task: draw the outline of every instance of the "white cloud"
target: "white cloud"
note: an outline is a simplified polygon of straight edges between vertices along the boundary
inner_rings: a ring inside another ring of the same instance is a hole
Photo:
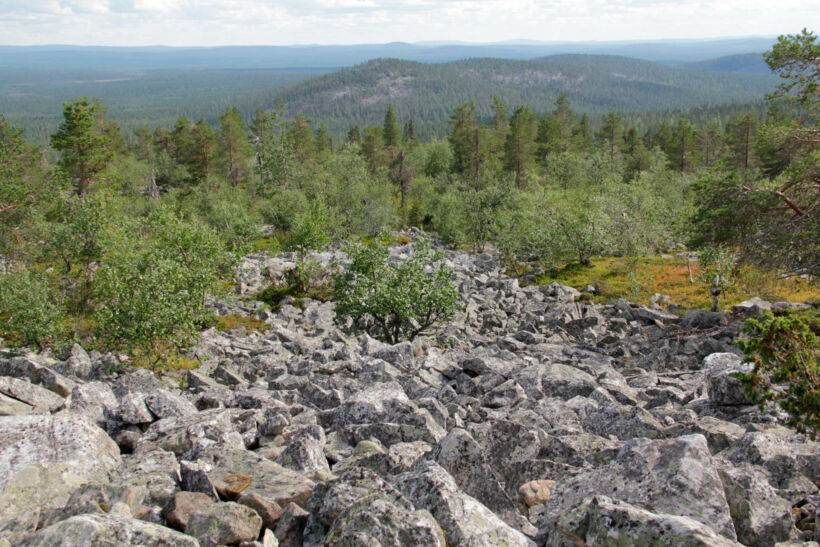
[[[673,38],[794,33],[820,19],[820,4],[814,0],[475,0],[0,0],[0,43],[68,43],[122,45],[158,44],[183,45],[325,43],[372,43],[393,41],[456,40],[485,42],[520,38],[574,41]]]

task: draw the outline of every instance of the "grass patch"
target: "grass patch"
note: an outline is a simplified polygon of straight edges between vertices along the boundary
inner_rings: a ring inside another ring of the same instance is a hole
[[[290,285],[278,286],[273,284],[256,294],[254,298],[267,304],[272,311],[279,311],[287,298],[292,298],[291,304],[298,309],[304,309],[304,299],[308,298],[324,302],[332,300],[332,288],[328,285],[323,285],[316,287],[311,287],[305,292],[301,291],[296,285]]]
[[[604,302],[611,298],[625,298],[647,306],[653,293],[668,294],[676,304],[685,308],[711,308],[711,296],[706,285],[698,279],[698,263],[692,262],[691,266],[694,283],[690,283],[686,260],[678,258],[644,257],[638,258],[600,257],[592,260],[591,266],[583,266],[576,262],[571,263],[535,278],[539,286],[557,282],[581,290],[589,284],[596,284],[600,293],[592,299],[598,302]],[[774,302],[781,301],[804,302],[820,298],[820,290],[805,279],[795,278],[783,279],[759,269],[744,266],[736,268],[733,275],[735,282],[721,298],[721,305],[724,309],[755,296]]]
[[[281,251],[282,246],[277,237],[271,236],[269,237],[265,237],[254,239],[251,244],[252,248],[254,252],[267,252],[273,256]]]
[[[257,318],[253,317],[236,314],[229,314],[229,315],[217,317],[215,327],[218,331],[227,332],[239,327],[244,328],[247,332],[268,330],[268,325],[263,321]]]
[[[199,368],[202,363],[197,359],[192,359],[179,353],[178,349],[169,344],[161,344],[154,349],[147,351],[136,351],[133,355],[130,364],[137,367],[149,369],[158,374],[170,373],[181,371],[193,370]]]

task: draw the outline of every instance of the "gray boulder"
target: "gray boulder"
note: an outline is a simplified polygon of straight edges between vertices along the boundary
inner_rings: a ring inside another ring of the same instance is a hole
[[[84,514],[59,522],[25,538],[19,545],[29,547],[51,547],[55,546],[76,547],[119,547],[125,545],[151,547],[199,547],[197,540],[192,537],[159,525],[116,514]]]
[[[743,544],[765,547],[771,546],[778,542],[788,540],[792,529],[792,507],[790,502],[778,496],[774,488],[770,486],[766,472],[762,469],[748,464],[737,467],[727,463],[717,465],[736,530],[738,539]]]
[[[32,383],[17,378],[7,377],[0,377],[0,393],[29,406],[32,413],[43,412],[54,412],[63,406],[65,399],[51,391]]]
[[[744,387],[735,375],[739,373],[750,373],[754,367],[750,364],[742,364],[742,358],[732,353],[713,353],[704,358],[703,366],[706,371],[707,392],[710,400],[717,405],[726,406],[740,406],[753,404],[748,397]]]
[[[547,504],[545,525],[553,528],[562,516],[580,505],[584,499],[595,495],[614,496],[621,500],[652,512],[689,517],[706,525],[725,537],[735,540],[736,535],[727,500],[714,462],[703,435],[686,435],[675,439],[654,441],[638,438],[628,441],[610,464],[558,481]]]
[[[50,416],[42,415],[0,417],[0,536],[14,541],[26,532],[35,528],[41,516],[65,505],[74,491],[88,484],[105,484],[121,463],[118,447],[104,432],[84,417],[75,415]]]
[[[186,534],[194,537],[198,540],[201,547],[217,547],[221,545],[234,544],[246,541],[254,541],[259,537],[262,526],[262,519],[256,512],[249,507],[232,502],[211,504],[193,513],[190,517],[186,530]]]
[[[461,491],[452,476],[436,463],[422,460],[410,471],[397,477],[394,482],[396,486],[416,507],[427,509],[443,528],[449,545],[491,546],[502,545],[526,547],[535,544],[520,532],[510,527],[487,508],[475,499]]]
[[[549,529],[543,530],[540,536],[547,547],[560,547],[582,545],[665,545],[679,547],[739,547],[741,544],[718,534],[711,528],[696,520],[688,517],[651,512],[620,500],[598,495],[586,499],[576,507],[565,514]]]

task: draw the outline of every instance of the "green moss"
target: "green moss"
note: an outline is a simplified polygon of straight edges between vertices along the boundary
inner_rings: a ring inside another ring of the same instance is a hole
[[[218,317],[215,326],[218,331],[226,332],[238,327],[244,328],[247,332],[256,331],[264,331],[268,329],[267,324],[263,321],[253,317],[234,314],[229,314],[229,315]]]

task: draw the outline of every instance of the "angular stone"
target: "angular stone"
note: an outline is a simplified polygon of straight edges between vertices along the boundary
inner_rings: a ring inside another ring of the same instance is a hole
[[[259,537],[262,526],[262,518],[249,507],[232,502],[225,502],[212,504],[197,511],[191,515],[185,533],[194,537],[198,540],[201,547],[217,547],[222,545],[239,543],[245,541],[254,541]]]
[[[0,393],[24,403],[32,407],[32,412],[54,412],[64,405],[65,399],[51,391],[39,386],[20,379],[9,377],[0,377]]]
[[[433,448],[428,457],[446,470],[465,493],[473,497],[497,514],[508,524],[518,529],[524,529],[529,525],[505,491],[494,470],[488,463],[480,446],[468,431],[455,428]]]
[[[228,450],[244,448],[245,444],[238,430],[244,411],[236,409],[212,409],[188,416],[182,416],[162,419],[154,422],[140,439],[135,450],[138,453],[150,451],[158,448],[172,452],[179,458],[185,457],[189,452],[195,452],[218,446]]]
[[[771,546],[780,541],[788,541],[792,528],[791,503],[777,495],[776,491],[769,484],[767,475],[763,469],[750,465],[735,467],[727,463],[719,464],[718,469],[724,488],[739,541],[747,545]]]
[[[66,402],[66,406],[69,410],[83,413],[88,415],[99,425],[107,430],[116,412],[119,403],[111,387],[106,383],[99,381],[94,381],[75,386]]]
[[[310,514],[295,503],[291,503],[284,509],[275,529],[275,535],[280,546],[287,547],[297,547],[302,545],[303,541],[303,532],[308,520]]]
[[[306,477],[247,450],[236,450],[223,453],[213,454],[213,462],[212,469],[206,473],[213,484],[218,485],[227,475],[246,475],[250,480],[248,486],[242,490],[242,494],[257,494],[263,499],[285,507],[289,502],[304,503],[310,496],[315,483]]]
[[[119,406],[116,414],[123,423],[136,425],[143,424],[149,424],[157,420],[151,413],[146,406],[143,393],[138,392],[128,392],[121,397]]]
[[[78,472],[101,476],[109,473],[120,467],[121,461],[118,447],[103,431],[82,416],[74,415],[44,416],[33,415],[29,416],[0,417],[0,490],[20,471],[30,464],[49,463],[60,463],[67,464]]]
[[[182,397],[165,390],[158,390],[147,393],[144,399],[145,404],[150,412],[158,419],[173,417],[180,417],[194,415],[198,412],[194,405]]]
[[[75,343],[71,346],[66,355],[62,356],[64,362],[56,364],[54,369],[63,374],[80,378],[85,378],[92,374],[92,361],[88,354],[80,345]]]
[[[549,500],[552,487],[556,484],[555,480],[541,480],[531,481],[524,484],[519,488],[519,493],[521,498],[528,507],[545,503]]]
[[[86,514],[73,517],[55,524],[27,537],[19,545],[30,547],[49,547],[57,545],[65,545],[91,547],[116,547],[125,545],[149,547],[200,547],[196,539],[166,527],[116,514]]]
[[[713,353],[704,358],[703,365],[706,372],[707,392],[710,399],[717,405],[730,406],[739,406],[753,404],[747,395],[744,387],[735,375],[739,373],[750,373],[754,367],[750,364],[743,365],[740,357],[731,353]]]
[[[664,545],[678,547],[740,547],[741,544],[718,534],[711,528],[698,521],[688,517],[651,512],[620,500],[599,495],[587,499],[570,511],[561,516],[560,520],[548,529],[543,529],[538,533],[546,547],[555,547],[573,545]]]
[[[585,498],[595,495],[616,496],[621,500],[653,512],[689,517],[710,527],[718,533],[732,540],[737,539],[729,508],[715,464],[708,449],[706,439],[701,435],[686,435],[674,439],[653,441],[638,438],[628,441],[610,464],[557,481],[547,505],[546,522],[554,524],[565,514],[581,504]]]
[[[147,489],[147,504],[163,507],[170,501],[178,489],[181,480],[179,463],[173,453],[161,450],[155,450],[135,455],[123,455],[123,466],[115,482],[122,485],[143,486]]]
[[[324,447],[326,440],[323,428],[313,425],[304,428],[291,437],[287,447],[277,459],[277,463],[287,468],[298,472],[306,476],[312,477],[327,476],[330,472],[330,468],[324,453]]]
[[[443,528],[449,545],[488,545],[529,546],[532,542],[519,531],[513,529],[482,504],[460,490],[452,477],[440,466],[434,462],[422,461],[408,472],[397,477],[395,481],[396,486],[416,507],[428,510]]]
[[[162,514],[169,526],[183,532],[185,531],[191,516],[199,510],[211,505],[216,502],[212,498],[204,494],[196,492],[177,492],[169,503],[163,509]]]
[[[282,515],[282,509],[276,502],[264,498],[257,493],[253,492],[243,492],[236,501],[241,504],[249,507],[256,511],[262,518],[264,527],[273,530],[275,529],[278,522]]]
[[[67,397],[76,384],[75,382],[51,369],[36,362],[26,357],[19,356],[6,360],[0,359],[0,376],[5,376],[29,380],[31,383],[39,385],[53,392],[62,397]]]

